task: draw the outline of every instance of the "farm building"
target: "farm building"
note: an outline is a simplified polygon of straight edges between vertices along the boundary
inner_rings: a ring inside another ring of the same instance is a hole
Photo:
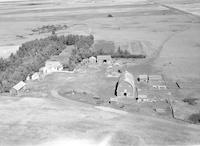
[[[118,81],[116,85],[115,94],[117,96],[131,97],[134,98],[136,97],[136,88],[133,75],[130,73],[126,71],[124,72],[120,75],[120,76]]]
[[[51,56],[49,60],[47,61],[52,61],[56,62],[56,61],[60,63],[61,65],[62,63],[62,68],[64,68],[68,66],[69,64],[69,60],[73,49],[74,51],[75,47],[74,45],[70,45],[72,46],[67,46],[66,49],[65,49],[58,55]]]
[[[53,60],[47,60],[45,63],[45,69],[47,74],[58,71],[62,71],[63,70],[63,66],[59,61]]]
[[[32,81],[33,80],[34,82],[34,80],[38,80],[40,77],[39,72],[37,72],[35,73],[31,76]]]
[[[92,56],[89,58],[89,63],[92,64],[96,64],[96,57]]]
[[[148,76],[145,74],[141,74],[143,75],[139,75],[139,81],[142,82],[148,82]]]
[[[101,55],[97,56],[97,63],[100,64],[107,63],[105,64],[110,64],[112,61],[112,59],[110,55]]]
[[[161,75],[149,75],[149,81],[162,81],[163,79]]]
[[[87,58],[86,58],[82,60],[81,63],[83,65],[87,65],[89,63],[89,59]]]
[[[26,78],[26,81],[29,81],[30,80],[30,76],[29,74]]]
[[[152,89],[166,90],[167,88],[165,82],[166,81],[161,80],[155,81],[157,80],[152,80],[148,82],[150,83],[149,84],[154,88]]]
[[[44,75],[48,74],[47,73],[47,71],[46,67],[43,67],[39,69],[39,72]]]
[[[10,89],[10,93],[12,96],[17,95],[20,90],[25,87],[26,83],[22,81],[19,82],[19,83],[14,86]]]

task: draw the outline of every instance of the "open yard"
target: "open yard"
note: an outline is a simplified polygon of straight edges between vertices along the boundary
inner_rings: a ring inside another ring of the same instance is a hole
[[[146,107],[147,106],[143,105],[140,112],[134,112],[132,113],[124,112],[110,108],[99,107],[98,104],[88,104],[88,102],[84,102],[84,98],[88,96],[82,96],[82,103],[72,97],[78,98],[77,93],[69,98],[62,94],[63,91],[67,92],[71,89],[73,89],[80,93],[84,91],[83,95],[93,96],[103,95],[108,96],[113,94],[111,86],[115,79],[111,80],[106,83],[104,80],[106,79],[102,73],[96,72],[97,73],[91,71],[91,74],[87,73],[69,74],[71,73],[56,73],[48,76],[42,81],[29,82],[30,91],[23,96],[19,97],[1,97],[0,106],[1,104],[0,113],[1,117],[0,121],[1,125],[0,128],[1,144],[12,146],[20,145],[21,146],[25,145],[28,146],[34,145],[41,146],[54,146],[58,145],[62,146],[67,145],[81,145],[88,146],[92,145],[107,146],[112,146],[143,145],[187,145],[199,143],[199,128],[197,125],[193,125],[171,119],[163,119],[153,116],[141,114]],[[35,91],[38,95],[34,95]],[[43,95],[39,94],[41,91]],[[85,100],[90,102],[92,100]],[[96,78],[97,75],[101,75]]]

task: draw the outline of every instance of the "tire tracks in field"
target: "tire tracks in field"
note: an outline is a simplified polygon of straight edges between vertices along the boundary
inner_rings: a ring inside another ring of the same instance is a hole
[[[190,29],[190,24],[186,25],[184,29],[174,32],[165,39],[158,48],[147,61],[144,62],[147,63],[153,63],[156,59],[157,58],[158,58],[162,50],[167,43],[178,34],[183,32],[189,29]],[[154,0],[149,0],[149,2],[153,3],[153,4],[161,6],[176,12],[180,13],[185,14],[192,19],[195,19],[193,18],[200,20],[200,17],[189,12],[182,10],[179,9],[168,5],[167,4],[163,4],[158,2],[152,1]]]
[[[50,92],[52,96],[52,98],[51,99],[57,102],[64,104],[69,104],[67,105],[73,104],[73,106],[80,106],[78,107],[83,106],[92,107],[92,105],[77,101],[69,99],[66,97],[61,96],[58,92],[57,89],[52,89]]]
[[[167,43],[178,34],[183,32],[191,28],[189,27],[191,26],[186,26],[186,28],[184,28],[184,29],[173,33],[166,38],[155,51],[149,58],[150,59],[145,60],[142,64],[153,64],[155,60],[159,57],[162,50]]]

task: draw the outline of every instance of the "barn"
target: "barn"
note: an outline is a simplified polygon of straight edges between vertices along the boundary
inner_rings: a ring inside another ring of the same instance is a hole
[[[136,88],[134,78],[132,74],[127,71],[123,72],[120,76],[118,81],[116,85],[115,94],[117,96],[128,97],[135,98],[136,96]]]
[[[19,91],[25,87],[26,83],[22,81],[19,82],[19,83],[14,86],[10,89],[10,95],[13,96],[17,95]]]

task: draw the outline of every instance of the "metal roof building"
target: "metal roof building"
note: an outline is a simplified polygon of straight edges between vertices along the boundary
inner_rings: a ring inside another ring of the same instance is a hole
[[[23,87],[27,84],[25,82],[21,81],[19,83],[14,86],[10,89],[10,94],[12,95],[16,95],[18,92],[19,91],[23,88],[25,88]]]
[[[161,75],[149,75],[149,81],[158,80],[156,81],[160,80],[164,80],[163,79]]]
[[[145,82],[149,81],[148,80],[148,76],[146,74],[143,74],[139,75],[139,80]]]
[[[19,83],[12,87],[14,88],[14,89],[18,91],[23,88],[26,84],[25,82],[21,81]]]
[[[117,83],[115,92],[116,96],[120,96],[129,97],[135,98],[136,96],[136,88],[134,78],[132,74],[127,71],[125,71],[125,72],[121,74]]]

